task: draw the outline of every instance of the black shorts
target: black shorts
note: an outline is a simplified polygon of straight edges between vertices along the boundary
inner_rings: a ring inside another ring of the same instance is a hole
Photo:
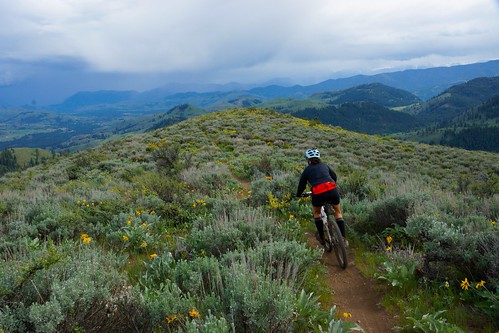
[[[319,207],[323,205],[327,202],[331,202],[334,206],[340,204],[340,195],[338,187],[337,187],[332,190],[320,194],[314,195],[312,193],[312,205],[316,207]]]

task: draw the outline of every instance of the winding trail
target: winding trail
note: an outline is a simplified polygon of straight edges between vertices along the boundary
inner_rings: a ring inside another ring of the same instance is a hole
[[[333,294],[333,300],[337,307],[337,314],[349,313],[353,317],[341,320],[354,321],[361,326],[366,333],[393,333],[392,327],[396,326],[396,319],[380,304],[381,296],[372,286],[372,282],[362,276],[355,264],[355,259],[352,251],[348,251],[349,260],[349,264],[346,269],[342,269],[339,265],[333,253],[328,253],[323,255],[322,261],[328,270],[328,284]],[[307,232],[307,239],[312,246],[321,247],[313,233]]]

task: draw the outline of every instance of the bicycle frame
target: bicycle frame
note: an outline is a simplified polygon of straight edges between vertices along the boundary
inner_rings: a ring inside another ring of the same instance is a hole
[[[348,260],[347,256],[346,247],[338,225],[334,219],[333,208],[330,203],[326,203],[325,205],[321,207],[321,217],[323,221],[324,225],[324,234],[325,242],[324,247],[327,252],[331,252],[334,248],[335,255],[337,259],[340,266],[344,269],[348,266]]]

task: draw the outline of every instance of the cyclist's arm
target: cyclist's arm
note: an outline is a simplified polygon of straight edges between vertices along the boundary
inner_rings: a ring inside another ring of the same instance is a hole
[[[297,190],[296,197],[300,197],[305,189],[307,184],[307,178],[304,171],[301,176],[300,179]]]
[[[335,182],[337,182],[337,176],[336,174],[330,166],[328,166],[329,172],[329,173],[331,177],[334,181]]]

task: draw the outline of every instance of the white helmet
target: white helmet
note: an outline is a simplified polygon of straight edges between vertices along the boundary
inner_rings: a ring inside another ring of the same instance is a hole
[[[316,148],[310,148],[305,152],[305,156],[307,159],[316,158],[320,158],[320,153],[318,149]]]

